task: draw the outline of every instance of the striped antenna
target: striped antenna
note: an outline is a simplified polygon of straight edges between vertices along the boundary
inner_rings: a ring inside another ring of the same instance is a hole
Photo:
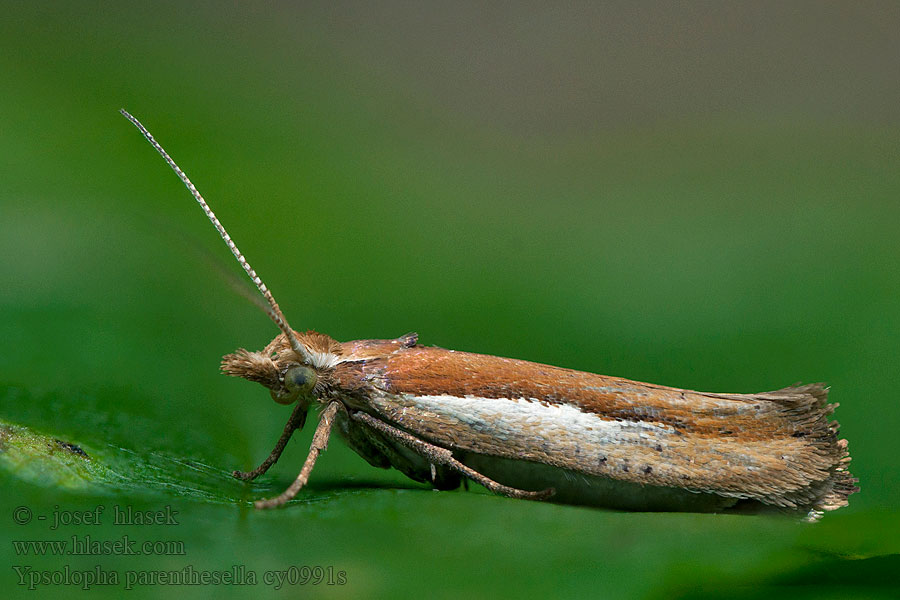
[[[280,308],[271,293],[234,243],[224,227],[197,189],[184,172],[174,161],[143,125],[138,120],[124,109],[120,109],[121,114],[134,124],[147,140],[151,144],[178,176],[191,193],[201,207],[239,263],[263,296],[268,302],[269,306],[264,308],[271,319],[287,337],[293,350],[308,364],[313,364],[313,357],[308,349],[298,341]]]

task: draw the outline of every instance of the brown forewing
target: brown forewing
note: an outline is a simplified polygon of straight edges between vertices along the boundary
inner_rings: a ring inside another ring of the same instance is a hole
[[[391,342],[368,341],[357,347],[367,358],[348,370],[357,385],[365,379],[404,405],[405,410],[416,412],[409,396],[443,396],[522,399],[553,405],[570,405],[604,420],[656,424],[672,429],[669,446],[605,448],[625,460],[664,449],[674,451],[656,454],[657,460],[671,461],[656,470],[645,467],[609,473],[612,477],[661,485],[675,484],[725,492],[743,497],[764,497],[767,502],[788,505],[843,503],[855,487],[845,468],[847,460],[846,442],[837,438],[837,425],[826,421],[834,406],[827,404],[826,390],[817,384],[757,394],[720,394],[691,391],[518,360],[428,347],[412,347]],[[505,448],[494,440],[473,438],[469,441],[477,447],[493,447],[491,454],[537,460],[586,472],[583,459],[572,456],[541,457],[529,448]],[[435,438],[464,439],[469,433],[443,431],[441,423],[423,424]],[[746,465],[723,459],[729,456],[746,456]],[[723,465],[712,472],[700,465]],[[664,476],[664,472],[679,473],[678,478]],[[749,465],[765,465],[760,471]]]

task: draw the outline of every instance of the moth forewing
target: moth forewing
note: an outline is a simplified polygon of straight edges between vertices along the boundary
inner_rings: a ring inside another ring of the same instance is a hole
[[[632,381],[517,360],[424,347],[394,350],[382,359],[355,363],[346,369],[362,371],[355,376],[371,382],[366,411],[423,439],[452,450],[463,462],[489,477],[518,488],[555,487],[557,500],[632,509],[675,510],[751,510],[766,507],[815,513],[845,505],[856,485],[846,466],[849,460],[846,441],[837,439],[837,423],[826,421],[834,406],[827,403],[827,390],[818,383],[759,394],[726,394],[704,393]]]
[[[858,489],[848,469],[847,441],[838,439],[838,423],[827,419],[836,405],[827,404],[827,389],[816,383],[757,394],[702,393],[505,358],[420,346],[414,333],[391,340],[363,340],[341,343],[322,333],[293,331],[269,290],[251,267],[193,184],[138,120],[123,110],[123,114],[136,126],[182,180],[267,302],[263,308],[282,332],[261,352],[239,350],[222,358],[223,372],[263,384],[277,403],[297,403],[272,453],[254,471],[233,473],[245,481],[262,475],[276,462],[294,432],[303,426],[308,408],[316,402],[324,406],[307,459],[294,483],[277,497],[255,503],[260,509],[284,505],[306,484],[316,460],[334,430],[373,467],[396,468],[412,479],[450,490],[467,478],[509,497],[541,499],[635,510],[754,511],[769,509],[800,512],[812,518],[847,504],[849,495]]]

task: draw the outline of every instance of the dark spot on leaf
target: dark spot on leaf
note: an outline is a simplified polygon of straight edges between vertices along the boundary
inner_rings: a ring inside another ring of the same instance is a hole
[[[54,441],[58,447],[71,453],[80,456],[84,458],[89,458],[88,454],[82,449],[78,446],[74,444],[58,439],[54,439]]]

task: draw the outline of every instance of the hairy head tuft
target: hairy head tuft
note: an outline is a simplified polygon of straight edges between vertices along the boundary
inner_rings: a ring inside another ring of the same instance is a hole
[[[221,371],[230,376],[236,376],[260,383],[266,386],[271,387],[278,384],[279,368],[272,358],[262,352],[250,352],[242,348],[233,353],[224,356],[221,363]]]

